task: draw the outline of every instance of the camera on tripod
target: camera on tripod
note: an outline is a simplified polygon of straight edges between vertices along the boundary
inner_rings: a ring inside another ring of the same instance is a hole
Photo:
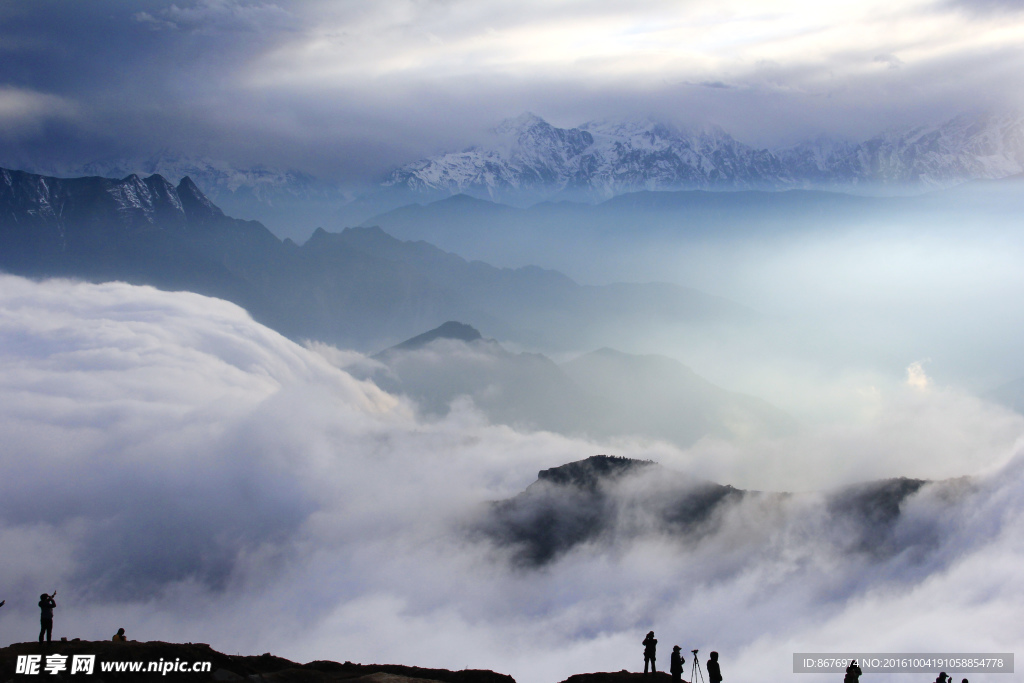
[[[699,650],[695,649],[691,650],[693,656],[691,670],[691,683],[696,683],[698,676],[700,679],[701,683],[705,681],[697,655]]]

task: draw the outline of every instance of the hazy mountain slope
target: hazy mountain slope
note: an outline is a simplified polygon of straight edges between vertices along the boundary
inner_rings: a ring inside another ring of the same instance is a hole
[[[733,302],[692,289],[665,283],[622,283],[600,286],[581,285],[559,272],[532,266],[516,268],[498,268],[479,261],[469,261],[423,242],[400,241],[376,227],[350,228],[336,234],[318,232],[310,241],[321,240],[406,265],[412,272],[424,274],[439,285],[459,294],[469,307],[493,315],[487,322],[490,334],[536,347],[571,349],[602,344],[601,340],[647,325],[661,325],[685,321],[695,323],[749,321],[754,312]],[[479,315],[471,319],[484,325]]]
[[[691,242],[746,240],[752,242],[797,234],[829,232],[884,221],[919,220],[922,215],[949,216],[950,206],[929,206],[930,198],[878,198],[810,190],[714,192],[691,190],[626,193],[595,205],[575,202],[540,203],[528,208],[515,208],[461,194],[424,205],[413,204],[368,218],[363,226],[377,226],[402,240],[423,240],[471,258],[501,265],[529,262],[598,278],[602,268],[623,266],[625,256],[646,248],[656,249]]]
[[[445,415],[456,399],[466,396],[493,422],[531,430],[541,429],[572,435],[602,437],[635,435],[667,440],[685,448],[706,435],[723,438],[768,437],[795,430],[795,421],[783,412],[758,399],[729,392],[706,381],[675,360],[657,356],[638,356],[602,349],[560,366],[541,354],[510,352],[493,339],[484,339],[472,326],[451,321],[373,356],[387,369],[349,370],[391,393],[410,395],[427,415]]]
[[[159,175],[143,179],[133,175],[120,180],[97,178],[59,179],[0,169],[0,267],[12,273],[34,276],[72,276],[95,280],[117,279],[171,289],[188,289],[233,300],[254,311],[262,311],[267,304],[261,294],[245,284],[246,275],[275,257],[282,244],[260,224],[227,218],[186,177],[176,188]]]
[[[378,229],[352,229],[336,235],[319,230],[303,245],[280,241],[260,224],[227,217],[186,177],[176,188],[159,175],[118,180],[98,178],[58,179],[15,171],[0,171],[0,268],[21,275],[77,277],[95,281],[118,280],[196,292],[228,299],[245,307],[258,320],[293,338],[321,340],[357,349],[375,350],[451,319],[469,320],[504,338],[532,345],[576,348],[593,345],[604,333],[640,325],[749,316],[749,312],[734,303],[672,285],[581,286],[558,272],[532,267],[505,269],[466,260],[425,243],[400,242]]]
[[[631,355],[603,348],[560,365],[562,370],[586,392],[603,397],[613,407],[602,419],[609,433],[636,433],[666,439],[682,445],[688,445],[706,435],[732,438],[754,436],[776,436],[796,430],[795,421],[782,411],[759,399],[729,392],[708,382],[678,361],[658,355]]]
[[[594,433],[594,428],[608,412],[609,405],[600,397],[583,391],[550,359],[540,354],[510,352],[492,339],[484,339],[477,330],[467,325],[450,321],[443,325],[376,354],[374,359],[384,364],[388,370],[361,374],[357,368],[349,371],[373,381],[387,392],[411,396],[426,415],[447,415],[453,401],[465,396],[494,423],[511,425],[521,429],[553,431],[568,434]]]

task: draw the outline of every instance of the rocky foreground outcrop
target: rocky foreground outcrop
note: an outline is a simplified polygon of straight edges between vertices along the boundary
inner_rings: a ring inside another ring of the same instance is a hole
[[[338,681],[357,681],[363,683],[516,683],[512,677],[486,670],[451,671],[398,665],[356,664],[349,662],[317,661],[301,664],[267,653],[257,656],[230,655],[218,652],[206,644],[192,643],[83,641],[44,643],[31,642],[14,644],[0,650],[0,681],[86,681],[90,683],[105,683],[126,681],[185,681],[197,683],[243,681],[274,683],[324,683]],[[95,656],[92,674],[81,671],[71,674],[75,655]],[[18,656],[38,656],[36,673],[18,673]],[[138,671],[124,670],[137,663],[141,664]],[[51,674],[46,667],[52,663],[58,670]],[[156,670],[148,670],[152,661]]]

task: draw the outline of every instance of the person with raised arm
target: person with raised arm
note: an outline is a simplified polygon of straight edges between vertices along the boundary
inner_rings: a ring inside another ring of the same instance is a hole
[[[41,594],[40,599],[38,604],[41,610],[40,623],[41,621],[41,629],[39,635],[39,642],[43,642],[44,634],[46,638],[46,642],[52,642],[53,614],[53,610],[56,606],[55,600],[56,590],[51,594]]]
[[[644,646],[644,674],[648,674],[648,664],[652,673],[656,673],[655,663],[656,661],[656,646],[658,641],[654,636],[654,632],[650,631],[642,642]]]

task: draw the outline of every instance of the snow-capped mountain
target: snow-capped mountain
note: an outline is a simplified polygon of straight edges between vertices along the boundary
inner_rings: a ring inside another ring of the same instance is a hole
[[[860,143],[822,138],[784,149],[759,149],[738,141],[718,127],[695,131],[682,130],[651,120],[620,122],[589,122],[572,129],[557,128],[531,113],[504,122],[494,130],[494,143],[407,164],[389,175],[383,186],[434,195],[464,193],[501,200],[575,195],[604,198],[635,190],[704,189],[773,189],[797,187],[897,187],[901,189],[930,189],[982,178],[996,179],[1024,172],[1024,115],[964,115],[940,124],[888,131]]]
[[[176,183],[187,176],[213,201],[234,216],[263,222],[280,235],[303,239],[317,226],[332,225],[338,208],[353,199],[337,186],[320,180],[302,171],[258,165],[247,167],[216,159],[180,154],[167,150],[148,156],[110,158],[76,165],[18,164],[18,168],[32,173],[67,178],[96,176],[111,179],[122,179],[134,174],[144,178],[155,174]]]
[[[55,168],[49,166],[24,170],[68,177],[97,176],[107,178],[123,178],[133,174],[145,177],[156,174],[175,182],[188,176],[210,196],[215,199],[225,195],[247,192],[256,199],[271,204],[278,195],[285,194],[303,198],[317,190],[315,178],[299,171],[276,169],[260,165],[243,168],[221,160],[176,154],[167,150],[150,156],[131,158],[100,159],[74,166]]]

